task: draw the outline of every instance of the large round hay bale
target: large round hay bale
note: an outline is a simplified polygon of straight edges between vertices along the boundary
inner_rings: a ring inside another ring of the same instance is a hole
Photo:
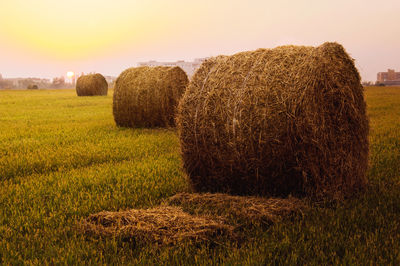
[[[37,91],[38,87],[36,84],[31,84],[27,86],[27,89],[36,89]]]
[[[127,127],[166,127],[175,125],[174,119],[178,103],[188,83],[188,79],[186,74],[180,67],[138,67],[136,68],[130,68],[121,73],[115,83],[114,91],[113,108],[114,120],[118,126]]]
[[[107,95],[108,89],[108,85],[106,80],[103,75],[96,73],[98,74],[90,74],[81,76],[77,79],[76,86],[76,91],[78,96],[102,96]]]
[[[205,62],[195,74],[179,105],[177,120],[184,166],[194,191],[224,192],[240,194],[283,195],[294,194],[320,198],[337,199],[349,196],[365,186],[368,157],[368,137],[369,127],[360,76],[353,62],[342,46],[336,43],[325,43],[319,47],[287,46],[239,53],[231,56],[213,58]]]

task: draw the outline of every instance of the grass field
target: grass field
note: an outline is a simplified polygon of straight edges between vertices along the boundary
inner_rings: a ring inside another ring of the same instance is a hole
[[[0,264],[105,264],[299,264],[400,264],[400,88],[380,87],[366,88],[366,96],[371,128],[371,149],[368,191],[358,198],[333,206],[317,205],[300,216],[295,217],[269,227],[255,227],[248,230],[249,239],[239,246],[226,239],[221,245],[213,246],[184,243],[169,247],[157,247],[141,243],[135,244],[116,239],[97,240],[87,239],[76,231],[76,224],[90,214],[104,210],[122,210],[137,207],[148,207],[156,205],[169,196],[188,189],[181,167],[178,139],[174,130],[156,129],[152,130],[144,129],[134,130],[115,127],[112,115],[112,97],[76,97],[73,90],[0,91]]]

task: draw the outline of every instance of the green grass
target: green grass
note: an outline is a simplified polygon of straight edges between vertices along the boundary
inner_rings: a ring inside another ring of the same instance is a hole
[[[256,227],[248,229],[249,239],[239,246],[226,239],[221,246],[196,245],[184,243],[171,247],[157,247],[141,243],[135,244],[115,239],[100,240],[86,239],[76,231],[77,222],[91,214],[103,210],[117,210],[154,206],[175,193],[188,189],[181,167],[178,140],[174,130],[154,129],[131,130],[115,127],[112,116],[112,97],[76,97],[74,90],[4,91],[0,91],[0,264],[105,264],[330,264],[334,263],[355,264],[400,264],[400,88],[372,87],[366,89],[366,95],[371,125],[371,151],[368,192],[356,199],[350,200],[336,206],[316,206],[302,215],[267,228]]]

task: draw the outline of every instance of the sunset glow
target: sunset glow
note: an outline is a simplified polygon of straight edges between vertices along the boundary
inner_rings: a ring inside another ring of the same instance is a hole
[[[400,29],[397,25],[400,2],[396,0],[387,0],[384,9],[377,8],[375,0],[331,1],[304,0],[298,1],[271,1],[253,0],[249,1],[227,0],[215,1],[151,0],[147,1],[129,0],[59,0],[38,0],[34,1],[18,0],[1,0],[0,5],[0,73],[6,76],[54,76],[67,71],[72,68],[80,72],[103,72],[116,75],[124,69],[144,60],[190,60],[194,58],[211,56],[286,44],[319,45],[326,41],[337,41],[343,44],[354,58],[364,78],[371,79],[375,77],[376,73],[390,67],[400,69],[400,55],[397,50],[400,45]]]
[[[71,78],[75,75],[74,72],[70,71],[68,72],[67,73],[67,77],[70,78]]]

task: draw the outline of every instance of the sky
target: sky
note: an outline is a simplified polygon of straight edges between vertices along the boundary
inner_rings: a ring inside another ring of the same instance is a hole
[[[400,0],[373,1],[369,0],[246,0],[241,1],[235,0],[100,0],[0,0],[0,73],[5,77],[45,77],[49,78],[66,75],[67,71],[84,72],[94,72],[116,76],[126,68],[136,66],[137,62],[152,60],[164,61],[191,60],[195,58],[214,56],[261,48],[270,48],[288,44],[317,46],[327,41],[340,42],[354,59],[364,81],[375,81],[377,72],[393,68],[400,71]]]

